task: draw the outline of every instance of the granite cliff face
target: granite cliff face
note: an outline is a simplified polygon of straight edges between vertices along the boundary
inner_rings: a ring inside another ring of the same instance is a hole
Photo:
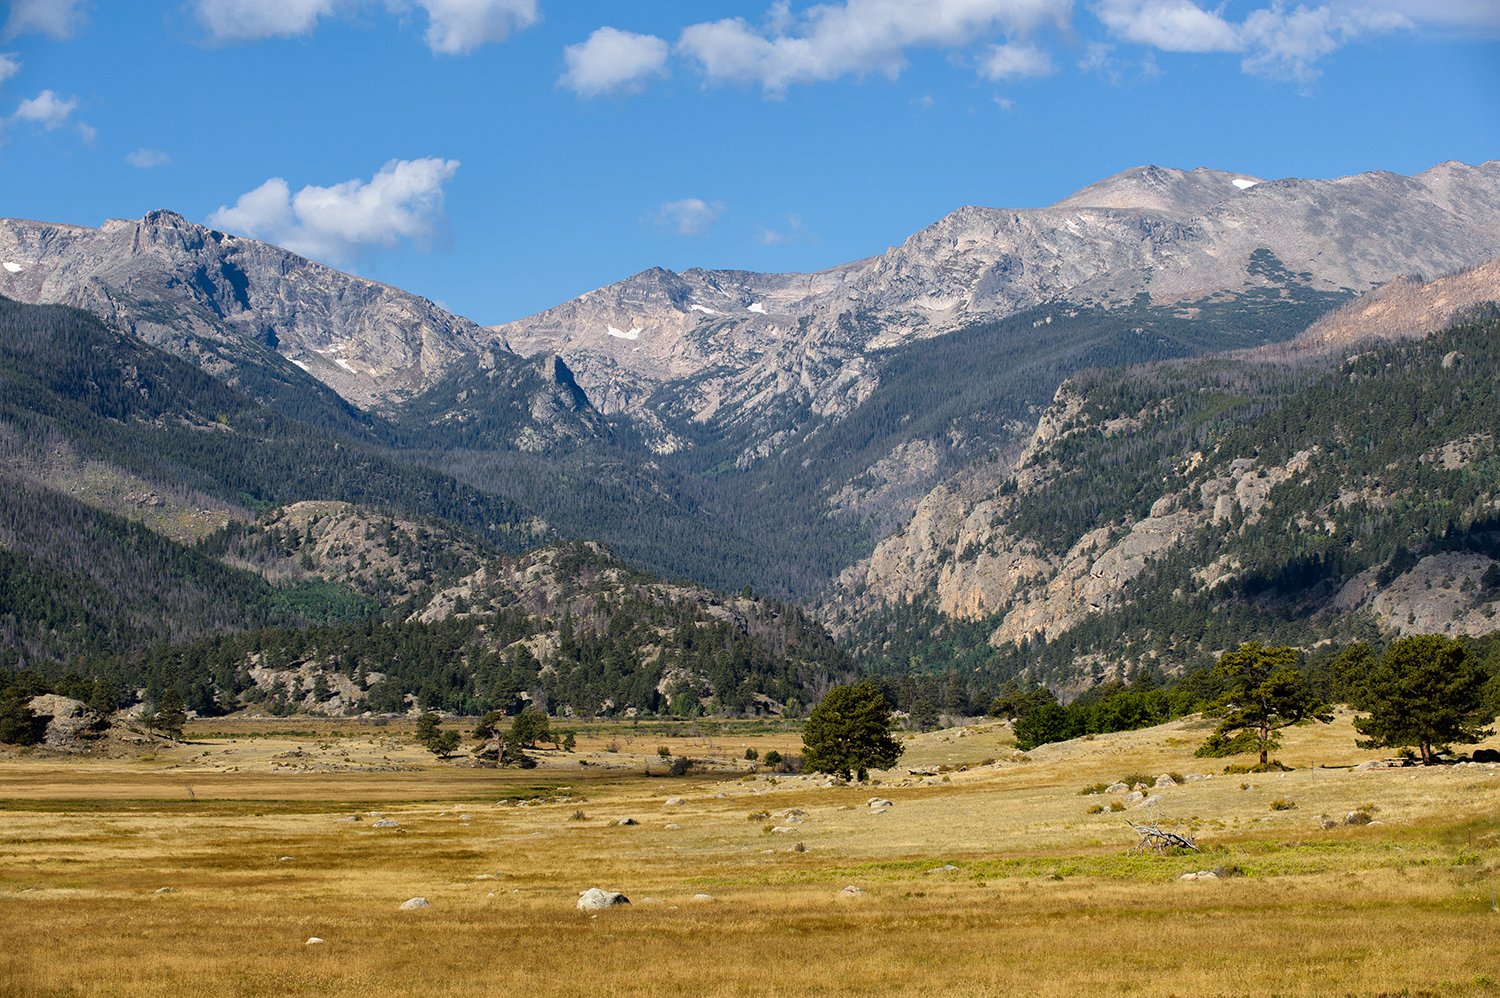
[[[550,351],[564,356],[593,402],[606,411],[638,411],[663,405],[652,390],[671,384],[669,408],[703,422],[785,396],[799,396],[821,414],[837,416],[868,396],[878,377],[865,361],[865,353],[1055,301],[1112,307],[1133,303],[1182,304],[1187,314],[1200,301],[1291,282],[1318,291],[1363,293],[1404,274],[1442,274],[1500,256],[1500,160],[1476,166],[1445,162],[1411,178],[1380,172],[1328,180],[1268,180],[1220,171],[1137,168],[1096,183],[1044,209],[961,208],[880,255],[814,274],[650,270],[528,318],[493,328],[511,349],[523,354]]]
[[[1198,365],[1165,365],[1121,375],[1116,393],[1091,394],[1088,386],[1065,381],[1022,450],[1004,459],[973,463],[923,495],[911,516],[865,558],[841,572],[820,612],[837,633],[846,635],[904,605],[930,606],[937,619],[983,623],[991,648],[1076,641],[1080,628],[1113,612],[1120,621],[1145,618],[1122,612],[1129,603],[1222,600],[1215,613],[1270,605],[1290,619],[1343,614],[1352,633],[1483,635],[1500,629],[1500,499],[1496,499],[1492,341],[1500,284],[1500,260],[1432,280],[1402,278],[1326,317],[1289,343],[1230,355]],[[1067,545],[1049,544],[1036,531],[1038,501],[1057,503],[1072,494],[1057,483],[1071,472],[1087,497],[1108,509],[1110,467],[1131,449],[1160,448],[1149,477],[1128,483],[1136,506],[1075,532]],[[1359,420],[1388,405],[1421,414],[1396,442]],[[1382,341],[1418,341],[1464,320],[1475,322],[1466,345],[1451,349],[1444,339],[1394,346]],[[1184,414],[1216,405],[1239,408],[1242,431]],[[1342,574],[1334,566],[1386,544],[1367,569]],[[1403,516],[1408,533],[1379,540],[1377,530]],[[1275,389],[1256,402],[1252,383],[1318,386]],[[1441,516],[1411,519],[1409,509],[1445,509]],[[1263,434],[1252,429],[1259,410],[1272,415]],[[1122,398],[1145,399],[1140,409],[1108,405]],[[1075,690],[1090,685],[1082,674],[1061,678]],[[1384,444],[1379,461],[1350,459]],[[1184,396],[1220,398],[1220,403],[1183,402]]]
[[[458,356],[475,353],[488,338],[474,323],[448,314],[430,301],[375,282],[344,274],[266,243],[235,237],[193,223],[170,211],[154,211],[138,221],[110,220],[99,229],[15,219],[0,220],[0,294],[28,303],[65,304],[89,310],[114,326],[179,355],[234,384],[239,367],[272,364],[277,354],[362,408],[381,408],[410,395],[441,375]]]

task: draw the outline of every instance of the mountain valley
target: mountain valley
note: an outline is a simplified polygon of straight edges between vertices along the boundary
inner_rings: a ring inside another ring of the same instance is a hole
[[[485,329],[420,298],[164,212],[94,228],[0,221],[0,355],[6,380],[0,410],[8,584],[2,638],[10,667],[95,669],[141,689],[182,684],[202,713],[278,688],[278,709],[322,710],[309,684],[337,673],[335,711],[429,705],[457,712],[543,700],[578,711],[761,711],[811,704],[833,679],[857,674],[961,676],[966,698],[1019,678],[1073,694],[1142,672],[1185,675],[1243,639],[1319,647],[1414,633],[1490,634],[1500,599],[1500,492],[1494,454],[1496,301],[1500,294],[1500,163],[1440,165],[1420,174],[1272,181],[1222,171],[1137,168],[1039,210],[960,209],[881,255],[810,275],[651,270],[526,319]]]

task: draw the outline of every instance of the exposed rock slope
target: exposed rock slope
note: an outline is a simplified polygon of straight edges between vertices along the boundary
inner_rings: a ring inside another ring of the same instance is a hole
[[[440,374],[457,355],[474,352],[487,337],[473,322],[450,315],[425,299],[382,284],[341,273],[271,245],[214,231],[168,211],[152,211],[139,221],[111,219],[98,229],[17,219],[0,220],[0,294],[28,303],[60,303],[87,309],[116,327],[187,358],[233,383],[236,366],[264,361],[265,346],[361,406],[370,407],[411,394]]]
[[[647,271],[534,316],[493,328],[521,354],[548,351],[563,354],[594,402],[608,412],[646,408],[654,386],[692,379],[678,403],[704,421],[726,406],[800,393],[822,414],[852,407],[871,391],[874,375],[864,366],[864,352],[1063,298],[1077,303],[1124,304],[1144,293],[1155,303],[1187,302],[1290,278],[1316,290],[1363,292],[1406,273],[1445,273],[1500,255],[1500,160],[1476,166],[1445,162],[1411,178],[1380,172],[1327,180],[1265,180],[1222,171],[1138,168],[1094,184],[1042,210],[963,207],[878,256],[819,273],[766,275],[726,271]]]

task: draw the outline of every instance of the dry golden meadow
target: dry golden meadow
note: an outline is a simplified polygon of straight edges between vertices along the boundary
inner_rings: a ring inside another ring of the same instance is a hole
[[[0,759],[0,994],[32,996],[725,995],[1500,995],[1500,770],[1478,766],[1350,771],[1362,758],[1345,713],[1332,726],[1291,729],[1279,757],[1299,769],[1283,775],[1225,776],[1222,762],[1191,757],[1205,730],[1193,721],[1040,748],[1018,762],[1005,727],[984,725],[912,737],[900,770],[878,774],[879,785],[827,786],[813,778],[745,776],[744,747],[795,749],[795,734],[726,725],[714,739],[667,739],[627,726],[599,730],[530,771],[465,768],[435,761],[402,731],[343,722],[205,721],[189,728],[187,745],[80,759],[37,753]],[[1116,796],[1080,796],[1081,788],[1133,773],[1219,774],[1163,792],[1154,813],[1196,829],[1202,855],[1127,856],[1137,836],[1121,819],[1149,818],[1149,810],[1108,811]],[[717,771],[675,779],[643,774],[658,746],[722,761]],[[623,890],[632,905],[591,915],[574,908],[582,889]],[[1320,820],[1368,806],[1378,824],[1322,829]],[[1219,868],[1221,879],[1183,882],[1182,874]],[[918,780],[906,772],[943,765],[954,771]],[[398,905],[420,895],[430,907],[403,912]],[[894,803],[881,814],[866,805],[876,794]],[[850,883],[867,894],[845,901],[835,896]]]

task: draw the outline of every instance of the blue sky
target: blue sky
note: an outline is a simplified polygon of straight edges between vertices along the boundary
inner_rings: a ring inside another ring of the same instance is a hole
[[[1329,0],[1319,3],[1230,0],[1214,7],[1188,0],[840,0],[828,3],[524,0],[12,0],[0,38],[0,215],[90,225],[163,207],[422,294],[486,325],[521,317],[653,265],[804,272],[878,253],[962,204],[1037,208],[1132,165],[1210,166],[1271,178],[1334,176],[1375,169],[1410,174],[1450,158],[1472,163],[1500,157],[1500,0]]]

